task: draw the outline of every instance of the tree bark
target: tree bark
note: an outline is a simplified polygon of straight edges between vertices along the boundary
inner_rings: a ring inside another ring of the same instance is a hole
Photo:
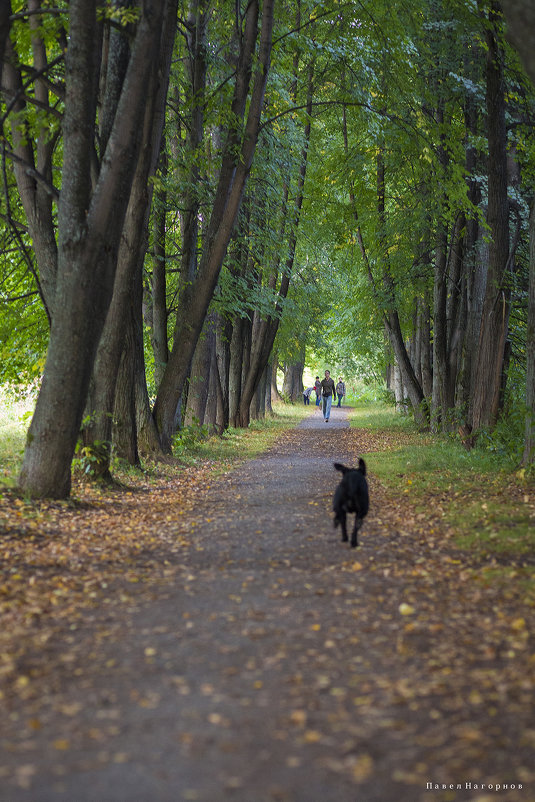
[[[302,379],[304,367],[304,358],[290,364],[285,364],[284,369],[284,373],[283,392],[293,404],[302,400],[303,394],[303,384]]]
[[[421,343],[420,348],[420,357],[421,385],[425,400],[430,400],[432,395],[432,373],[431,350],[431,323],[430,304],[426,293],[426,297],[418,299],[418,315],[419,323],[418,330]]]
[[[245,318],[237,317],[234,321],[230,345],[229,395],[229,425],[235,428],[237,425],[237,414],[241,395],[244,340],[244,332],[247,322]]]
[[[273,369],[271,361],[266,367],[265,395],[265,414],[269,416],[273,414],[272,399],[272,381]]]
[[[438,431],[443,423],[447,418],[448,409],[453,405],[453,396],[450,403],[450,395],[449,390],[450,382],[448,356],[447,316],[446,312],[447,294],[447,235],[444,221],[439,220],[435,253],[434,280],[433,349],[433,386],[431,423],[433,431]]]
[[[136,409],[135,386],[134,378],[136,369],[135,362],[136,356],[135,341],[135,327],[131,309],[129,309],[130,315],[124,333],[124,346],[120,360],[117,377],[117,386],[114,395],[113,420],[113,438],[114,452],[116,456],[127,461],[130,465],[139,466],[140,462],[136,422]]]
[[[535,7],[532,0],[502,0],[501,5],[508,24],[507,36],[518,50],[526,70],[533,84],[535,85],[535,51],[533,47],[533,31],[535,27]]]
[[[152,289],[151,308],[152,313],[151,340],[154,359],[154,385],[158,388],[164,373],[168,359],[167,310],[166,265],[166,246],[165,242],[166,226],[166,212],[167,196],[165,191],[158,191],[156,201],[153,205],[153,248],[151,288]],[[167,173],[167,158],[165,152],[165,141],[162,136],[159,164],[162,173],[165,177]]]
[[[279,391],[277,385],[278,359],[278,355],[273,353],[272,358],[271,389],[271,395],[272,401],[277,402],[283,401]]]
[[[195,421],[202,425],[204,422],[211,376],[212,355],[215,350],[215,333],[212,320],[208,317],[203,332],[198,342],[192,362],[189,380],[188,394],[184,421],[184,425],[190,425]]]
[[[206,0],[192,0],[189,11],[186,32],[188,57],[186,63],[189,76],[191,113],[189,121],[187,143],[187,155],[190,165],[185,184],[186,189],[182,201],[183,210],[181,215],[182,233],[181,280],[186,286],[193,281],[197,272],[200,198],[199,194],[201,178],[198,157],[198,151],[202,144],[204,132],[204,112],[207,64],[207,44],[206,40],[207,28],[207,20],[204,6]]]
[[[21,489],[32,496],[64,497],[69,495],[71,462],[79,432],[97,347],[112,295],[118,247],[138,155],[148,75],[158,47],[164,0],[155,0],[138,22],[127,74],[95,190],[91,193],[91,160],[95,122],[96,74],[95,64],[96,0],[71,0],[69,42],[66,58],[66,99],[65,104],[62,185],[58,217],[58,271],[51,334],[42,383],[28,436],[20,478]]]
[[[530,220],[530,244],[529,277],[528,308],[526,345],[526,409],[527,407],[523,460],[524,465],[532,465],[535,461],[535,201],[532,201]]]
[[[108,476],[111,455],[112,423],[119,367],[121,363],[134,366],[134,354],[125,354],[125,348],[134,346],[134,337],[124,338],[133,319],[131,307],[135,294],[134,289],[142,272],[148,237],[148,224],[152,193],[148,180],[156,169],[162,137],[165,104],[174,38],[173,22],[176,18],[176,0],[167,3],[163,38],[158,49],[159,59],[155,61],[150,75],[143,123],[141,147],[133,180],[118,253],[113,294],[98,348],[88,396],[86,415],[89,421],[83,431],[84,445],[89,446],[97,442],[101,457],[94,470],[97,475]],[[127,399],[120,399],[118,403],[121,408],[121,429],[116,428],[116,432],[129,430],[129,437],[135,437],[135,404],[129,404],[134,392],[130,387]],[[124,44],[119,40],[121,66],[114,81],[108,79],[107,84],[113,97],[119,96],[120,88],[114,84],[124,81]],[[123,453],[129,460],[134,451],[123,434]],[[124,420],[127,409],[131,409],[131,421]],[[137,447],[133,464],[138,464]],[[106,116],[113,117],[109,109]]]
[[[479,340],[474,392],[471,408],[471,427],[474,432],[482,427],[493,427],[497,421],[500,405],[500,394],[505,344],[508,330],[509,308],[508,298],[504,288],[504,279],[508,264],[509,248],[509,212],[507,178],[507,136],[505,118],[505,93],[503,75],[503,54],[499,43],[500,25],[499,4],[492,2],[489,27],[486,34],[488,48],[486,66],[486,98],[488,137],[488,208],[487,221],[490,229],[489,264]]]

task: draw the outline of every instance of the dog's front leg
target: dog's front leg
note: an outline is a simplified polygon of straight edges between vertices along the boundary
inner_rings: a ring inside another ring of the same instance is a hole
[[[342,542],[347,542],[348,538],[346,520],[346,514],[345,510],[339,512],[339,520],[341,525],[342,533]]]

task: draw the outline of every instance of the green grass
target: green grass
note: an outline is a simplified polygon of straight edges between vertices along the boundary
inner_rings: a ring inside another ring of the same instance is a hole
[[[35,401],[32,397],[17,399],[12,393],[0,388],[0,481],[10,486],[14,484],[21,465],[27,430]]]
[[[204,460],[208,460],[219,464],[219,470],[224,471],[235,463],[256,457],[270,447],[276,438],[285,431],[294,427],[307,414],[307,408],[299,404],[294,405],[281,403],[273,405],[274,415],[258,421],[251,421],[249,429],[239,429],[229,428],[220,436],[205,436],[199,427],[187,427],[175,446],[174,453],[181,462],[188,464]]]
[[[366,455],[369,470],[393,493],[410,499],[415,514],[427,513],[439,516],[453,534],[456,547],[469,551],[480,560],[520,562],[535,552],[535,486],[526,479],[524,473],[505,468],[497,455],[484,448],[477,448],[467,451],[460,442],[452,438],[418,433],[410,421],[400,416],[399,423],[391,420],[393,410],[361,407],[352,414],[352,425],[374,431],[382,448]]]
[[[261,421],[252,421],[248,429],[229,429],[221,436],[209,436],[203,427],[186,427],[178,437],[174,453],[179,461],[178,465],[152,464],[144,466],[146,476],[172,475],[181,466],[209,461],[215,474],[226,471],[237,462],[252,458],[266,450],[282,432],[291,428],[307,413],[303,405],[274,404],[274,416]],[[12,488],[16,483],[22,462],[26,433],[35,401],[31,398],[19,400],[5,390],[0,389],[0,484]],[[113,473],[120,481],[129,479],[138,472],[123,461],[113,461]]]
[[[397,431],[418,432],[413,420],[410,416],[397,413],[394,408],[390,405],[380,401],[371,402],[363,401],[355,401],[353,405],[351,416],[352,425],[368,429],[381,429],[388,428]],[[351,397],[348,402],[351,403]]]

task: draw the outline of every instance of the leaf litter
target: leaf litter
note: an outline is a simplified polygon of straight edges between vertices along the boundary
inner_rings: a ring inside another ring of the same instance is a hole
[[[414,510],[407,495],[397,495],[370,476],[372,507],[362,531],[362,548],[352,553],[332,530],[330,504],[337,477],[330,473],[330,454],[348,459],[392,447],[392,436],[365,430],[298,428],[283,435],[269,453],[214,481],[210,463],[192,467],[175,478],[104,491],[92,485],[78,485],[76,503],[28,503],[6,492],[0,500],[0,550],[3,568],[0,583],[0,700],[7,713],[3,729],[0,780],[11,788],[10,800],[45,783],[85,799],[76,779],[81,771],[102,772],[109,766],[130,768],[147,758],[146,728],[169,716],[164,738],[172,740],[177,778],[166,763],[170,786],[180,780],[181,799],[309,800],[318,798],[353,802],[358,787],[366,800],[456,800],[449,788],[430,792],[426,784],[528,787],[533,781],[535,652],[532,639],[534,593],[515,575],[500,579],[454,544],[454,532],[431,507],[428,516]],[[510,790],[499,798],[518,799]]]

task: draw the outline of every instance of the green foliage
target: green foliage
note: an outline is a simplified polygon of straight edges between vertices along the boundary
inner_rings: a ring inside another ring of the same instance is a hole
[[[173,452],[174,456],[183,456],[188,453],[194,452],[202,441],[206,440],[211,434],[209,425],[201,425],[198,419],[194,418],[191,424],[178,430],[174,436],[172,444]]]
[[[72,464],[73,470],[77,470],[86,476],[94,478],[100,477],[107,468],[111,444],[105,441],[94,440],[91,445],[85,446],[79,441]]]
[[[531,554],[535,545],[532,515],[533,505],[528,502],[532,496],[523,494],[522,482],[526,481],[525,475],[514,474],[513,461],[498,458],[495,451],[480,447],[468,451],[456,440],[443,436],[424,436],[407,426],[393,428],[394,419],[389,420],[384,411],[373,410],[368,422],[372,428],[380,432],[383,441],[388,434],[390,449],[367,453],[366,460],[370,474],[397,494],[410,500],[410,508],[416,521],[425,516],[432,537],[445,531],[453,535],[458,547],[469,550],[473,559],[515,561]],[[354,421],[359,427],[366,423],[366,415]],[[436,524],[429,520],[429,510],[434,512]]]
[[[18,473],[20,469],[26,437],[26,433],[30,418],[33,412],[35,401],[33,394],[24,394],[8,386],[0,386],[0,483],[11,486],[15,484]]]
[[[337,0],[301,0],[301,28],[296,27],[296,4],[278,7],[271,66],[260,137],[240,215],[212,307],[227,320],[257,314],[281,318],[275,348],[280,362],[291,362],[306,347],[307,366],[316,373],[324,363],[356,385],[354,398],[376,398],[387,361],[383,314],[390,304],[396,306],[404,336],[412,334],[415,300],[433,293],[434,235],[441,220],[449,230],[460,211],[484,224],[486,193],[485,163],[484,7],[468,0],[424,0],[394,4],[380,0],[341,5]],[[188,60],[191,53],[185,26],[176,40],[165,125],[167,160],[153,180],[154,207],[166,209],[165,241],[169,340],[181,307],[184,210],[193,202],[199,202],[198,257],[202,255],[220,167],[225,135],[235,120],[231,105],[238,33],[227,3],[217,0],[210,5],[206,58],[208,79],[205,93],[192,91]],[[32,273],[38,274],[11,169],[7,169],[2,215],[15,225],[20,239],[14,239],[4,221],[0,265],[0,382],[32,382],[42,373],[49,329]],[[532,132],[533,94],[510,48],[506,45],[509,138],[521,170],[521,183],[510,196],[521,222],[520,244],[511,278],[513,360],[517,366],[524,358],[526,293],[528,268],[527,227],[528,200],[535,184],[535,139]],[[64,31],[68,30],[68,3],[43,3],[39,26],[49,63],[57,59],[47,74],[51,107],[36,102],[32,76],[25,70],[27,102],[16,123],[29,143],[53,143],[51,177],[60,186]],[[282,304],[277,294],[288,256],[294,213],[296,182],[303,160],[306,90],[310,66],[314,67],[314,102],[305,191],[294,269],[287,299]],[[494,432],[482,432],[481,446],[509,463],[518,459],[523,430],[521,402],[526,377],[519,371],[516,401]],[[21,64],[33,65],[32,35],[22,0],[14,1],[12,34]],[[139,6],[107,1],[100,6],[99,17],[116,28],[136,24]],[[467,192],[467,145],[471,145],[477,161],[472,177],[481,191],[481,200],[473,207]],[[178,434],[176,446],[180,454],[203,443],[204,434],[194,428]],[[377,157],[385,158],[385,219],[377,211]],[[148,314],[145,335],[146,370],[151,396],[156,393]],[[200,144],[190,139],[193,112],[202,110],[204,137]],[[150,296],[152,238],[145,266],[146,297]],[[472,108],[476,127],[468,131],[465,111]],[[179,17],[185,20],[189,4],[180,2]],[[9,148],[9,124],[4,125],[4,140]],[[98,460],[98,454],[85,456],[87,465]],[[28,258],[19,258],[22,242]]]
[[[109,0],[98,7],[98,18],[101,20],[107,20],[117,24],[122,27],[137,23],[140,17],[140,9],[133,6],[123,5],[111,0]]]
[[[517,403],[509,407],[500,417],[497,424],[492,430],[482,429],[478,434],[478,447],[492,454],[497,462],[505,468],[512,469],[520,465],[523,453],[523,439],[526,421],[526,408],[524,403]]]
[[[0,260],[0,384],[29,385],[39,378],[43,369],[48,338],[48,322],[40,299],[36,291],[33,277],[22,260],[16,260],[10,252],[4,250]],[[3,242],[10,243],[6,237]],[[11,248],[15,247],[11,241]]]

